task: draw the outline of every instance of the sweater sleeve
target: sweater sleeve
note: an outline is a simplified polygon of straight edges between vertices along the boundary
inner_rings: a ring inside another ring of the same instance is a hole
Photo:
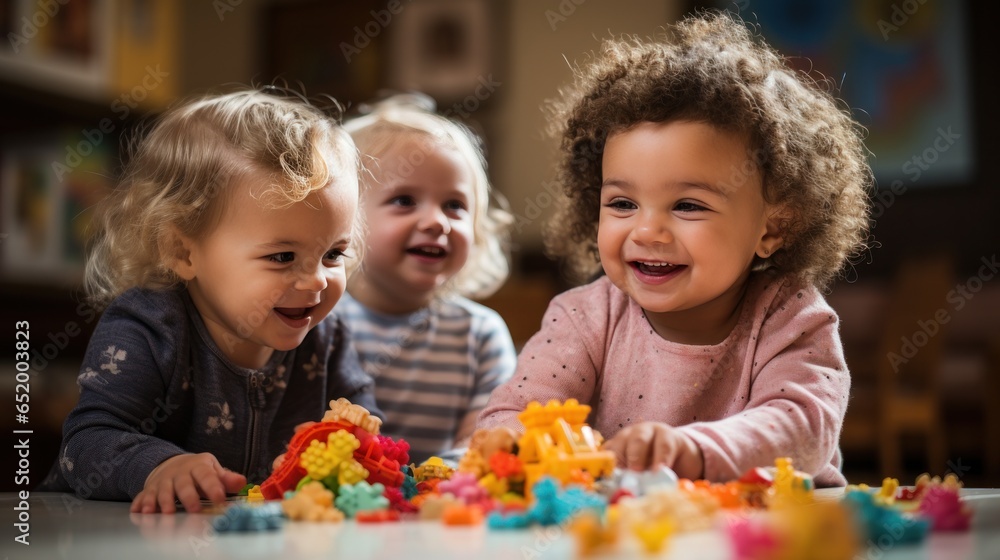
[[[491,310],[487,310],[482,316],[475,333],[476,342],[474,362],[475,383],[469,406],[459,424],[454,445],[460,447],[467,445],[467,441],[475,430],[477,418],[486,405],[495,389],[510,379],[515,369],[517,357],[515,348],[507,326],[501,317]]]
[[[130,298],[127,293],[108,308],[92,335],[78,378],[81,393],[78,403],[66,419],[63,431],[63,448],[60,453],[59,468],[67,483],[82,497],[111,500],[130,500],[141,491],[150,472],[164,460],[186,452],[176,444],[150,435],[177,406],[168,398],[168,387],[173,374],[172,367],[177,350],[166,337],[172,326],[163,322],[180,318],[148,315],[140,311],[142,301],[133,305],[119,303]]]
[[[787,297],[771,302],[771,309],[779,308],[765,319],[757,335],[758,344],[752,363],[750,393],[747,406],[742,412],[718,421],[694,423],[679,428],[696,441],[703,452],[706,479],[720,481],[736,478],[749,468],[773,464],[775,457],[790,456],[796,469],[815,475],[817,485],[844,485],[844,478],[834,466],[838,460],[838,443],[850,387],[850,377],[842,352],[836,315],[814,288],[782,291]]]
[[[584,404],[590,403],[598,383],[598,374],[603,366],[604,323],[597,316],[606,305],[593,301],[587,302],[581,291],[575,290],[556,297],[550,304],[543,318],[541,328],[525,345],[518,357],[516,370],[512,378],[494,391],[486,407],[479,416],[478,428],[508,427],[520,431],[524,428],[516,417],[532,400],[543,404],[553,399],[562,401],[572,398]]]

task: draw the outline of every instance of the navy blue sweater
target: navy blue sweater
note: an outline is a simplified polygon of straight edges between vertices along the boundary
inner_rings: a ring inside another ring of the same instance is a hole
[[[91,338],[78,379],[81,392],[78,404],[66,419],[58,463],[39,489],[71,491],[84,498],[128,501],[141,491],[148,475],[160,462],[182,453],[212,452],[224,467],[246,475],[250,482],[261,483],[269,474],[274,457],[284,451],[297,423],[320,420],[332,399],[344,397],[376,413],[372,381],[361,369],[346,327],[333,313],[311,330],[296,350],[275,352],[263,369],[248,369],[233,364],[214,342],[184,288],[162,291],[132,289],[122,294],[106,309]]]

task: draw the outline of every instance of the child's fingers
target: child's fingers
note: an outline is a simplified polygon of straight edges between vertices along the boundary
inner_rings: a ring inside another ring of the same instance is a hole
[[[155,510],[155,495],[145,490],[143,490],[135,496],[130,507],[130,513],[149,513],[144,511],[145,505],[147,500],[151,500],[151,503]]]
[[[663,429],[657,429],[653,438],[651,454],[652,455],[650,467],[660,466],[661,465],[672,468],[676,460],[677,452],[668,429],[664,427]]]
[[[650,459],[650,446],[654,433],[652,425],[645,423],[631,426],[620,433],[618,437],[623,440],[623,449],[621,454],[623,457],[625,466],[632,470],[644,470],[648,467]]]
[[[182,504],[185,510],[190,513],[195,513],[201,510],[201,496],[195,480],[197,468],[190,474],[180,474],[174,482],[174,486],[176,497]]]
[[[601,447],[602,450],[610,451],[615,455],[616,463],[619,467],[625,466],[624,446],[626,439],[617,435],[611,439],[606,441]]]
[[[650,458],[650,442],[645,433],[640,431],[628,438],[624,454],[627,467],[632,470],[640,471],[648,469]]]
[[[220,473],[219,477],[224,488],[224,493],[235,493],[240,491],[247,483],[247,478],[243,475],[224,468],[220,465],[218,469]]]
[[[172,479],[166,479],[160,481],[155,490],[156,496],[156,502],[159,506],[159,511],[168,515],[176,512],[174,486]],[[147,507],[144,507],[143,513],[155,513],[155,506],[151,511],[147,511]]]
[[[220,480],[218,463],[214,456],[208,456],[206,461],[195,466],[185,478],[185,490],[190,489],[190,494],[185,494],[198,509],[193,509],[187,506],[188,502],[182,499],[188,511],[200,511],[200,498],[204,497],[215,503],[225,502],[225,488]]]

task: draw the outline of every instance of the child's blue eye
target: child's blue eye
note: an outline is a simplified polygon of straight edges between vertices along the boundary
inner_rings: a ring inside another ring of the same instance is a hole
[[[282,264],[286,264],[294,260],[294,252],[281,252],[283,253],[278,253],[268,256],[268,259],[272,262]]]

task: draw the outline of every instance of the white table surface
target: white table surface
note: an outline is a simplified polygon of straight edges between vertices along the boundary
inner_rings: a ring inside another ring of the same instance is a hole
[[[487,559],[577,558],[574,538],[558,527],[513,531],[496,531],[480,527],[449,527],[437,522],[410,521],[380,524],[286,522],[281,530],[264,533],[215,533],[211,526],[212,515],[192,514],[129,514],[127,503],[84,501],[57,493],[32,493],[30,497],[30,547],[14,542],[13,509],[17,503],[13,494],[0,494],[5,529],[0,558],[12,560],[26,558],[83,560],[88,559],[113,560],[129,558],[148,560],[171,558],[239,559],[334,558],[366,559],[465,558]],[[966,489],[967,504],[975,511],[971,533],[933,533],[921,546],[894,546],[887,550],[869,549],[856,558],[878,560],[931,560],[1000,559],[1000,489]],[[718,530],[675,535],[664,552],[652,557],[674,559],[731,559],[727,537]],[[597,558],[651,558],[639,553],[631,537],[619,544],[615,555],[602,555]]]

